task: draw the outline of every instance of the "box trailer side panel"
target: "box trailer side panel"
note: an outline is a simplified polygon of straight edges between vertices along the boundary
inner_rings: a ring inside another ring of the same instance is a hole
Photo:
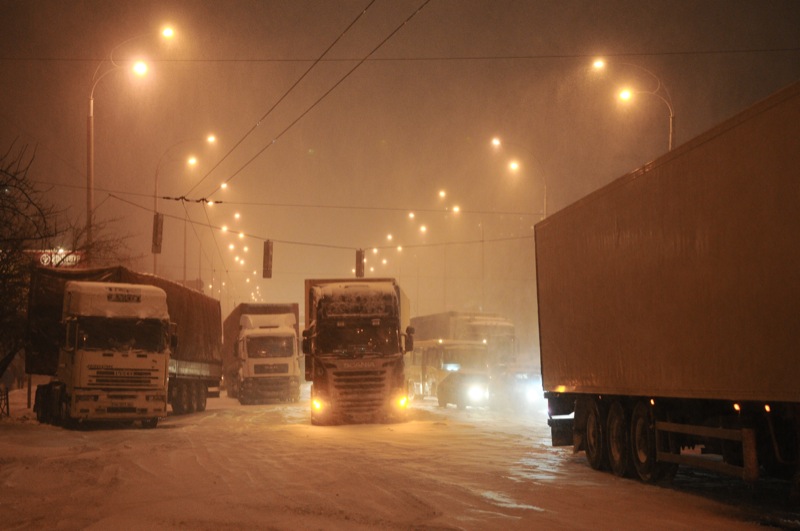
[[[671,397],[788,401],[800,401],[798,350],[800,343],[800,119],[800,84],[793,85],[648,165],[617,180],[536,225],[535,232],[543,385],[547,391]]]

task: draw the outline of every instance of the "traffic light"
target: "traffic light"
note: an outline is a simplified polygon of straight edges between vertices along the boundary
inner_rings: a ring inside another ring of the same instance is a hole
[[[163,214],[155,213],[153,221],[152,246],[152,254],[161,254],[163,231]]]
[[[267,240],[264,242],[263,261],[263,265],[262,278],[272,278],[272,266],[273,244],[272,240]]]
[[[356,265],[355,269],[357,278],[363,278],[364,274],[365,264],[364,265],[365,259],[364,250],[359,248],[356,252]]]

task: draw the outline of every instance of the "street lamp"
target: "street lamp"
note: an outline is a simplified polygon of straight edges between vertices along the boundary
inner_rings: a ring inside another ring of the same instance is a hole
[[[101,61],[94,72],[90,91],[87,124],[87,197],[86,230],[86,258],[89,259],[92,246],[92,223],[94,204],[94,91],[101,79],[113,72],[123,69],[123,65],[114,60],[114,54],[117,49],[126,44],[149,34],[145,33],[128,39],[115,46],[109,54],[108,59]],[[136,61],[131,68],[135,75],[142,76],[147,73],[147,65],[142,61]],[[174,29],[165,27],[161,32],[162,38],[169,39],[174,36]],[[110,63],[109,67],[102,69]]]
[[[667,107],[669,114],[669,125],[668,150],[671,151],[674,143],[674,130],[675,114],[670,93],[661,79],[648,69],[632,63],[622,62],[615,64],[630,66],[644,72],[653,78],[656,82],[656,89],[647,91],[639,91],[628,88],[622,89],[618,95],[619,99],[623,101],[631,101],[636,94],[646,94],[654,96],[660,99]],[[596,59],[591,66],[595,70],[604,70],[607,64],[605,60],[601,59]]]
[[[171,153],[176,147],[195,141],[195,138],[188,138],[175,143],[165,150],[162,154],[156,166],[154,181],[154,190],[153,197],[154,205],[153,209],[154,213],[153,242],[152,248],[153,258],[153,274],[157,276],[157,258],[160,251],[160,236],[162,229],[162,218],[158,211],[158,187],[160,172],[163,164],[168,160],[167,155]],[[197,164],[197,158],[193,156],[189,156],[186,161],[187,166],[191,167]],[[212,144],[216,142],[216,138],[213,134],[209,134],[206,138],[207,143]]]
[[[547,216],[547,184],[545,172],[540,171],[543,185],[543,199],[542,220]],[[513,158],[508,165],[509,170],[514,173],[518,172],[521,166],[519,161]],[[503,147],[504,143],[499,137],[493,137],[490,142],[495,150],[499,150]],[[529,153],[528,154],[536,161],[541,171],[542,167],[540,162],[536,157]]]

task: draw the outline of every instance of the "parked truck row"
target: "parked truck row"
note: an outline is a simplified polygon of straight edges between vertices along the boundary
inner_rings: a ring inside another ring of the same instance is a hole
[[[633,475],[648,483],[674,474],[677,465],[689,465],[753,480],[763,475],[797,478],[800,453],[800,272],[800,195],[798,185],[798,154],[800,150],[800,84],[795,84],[639,169],[616,180],[535,225],[535,235],[542,380],[549,406],[553,445],[573,445],[594,469],[608,469],[620,476]]]

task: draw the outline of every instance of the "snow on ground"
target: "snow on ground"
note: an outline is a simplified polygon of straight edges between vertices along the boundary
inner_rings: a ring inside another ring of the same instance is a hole
[[[792,528],[800,519],[772,500],[764,500],[737,481],[681,472],[676,480],[680,487],[647,485],[590,470],[582,454],[573,455],[570,449],[551,448],[542,401],[534,410],[519,413],[481,409],[438,408],[434,400],[414,402],[408,423],[314,427],[308,421],[308,387],[300,403],[246,406],[224,396],[209,400],[207,412],[164,419],[154,431],[116,425],[72,431],[38,424],[26,404],[25,390],[11,391],[11,418],[0,419],[0,528],[5,529],[420,529],[752,529],[766,524]]]

